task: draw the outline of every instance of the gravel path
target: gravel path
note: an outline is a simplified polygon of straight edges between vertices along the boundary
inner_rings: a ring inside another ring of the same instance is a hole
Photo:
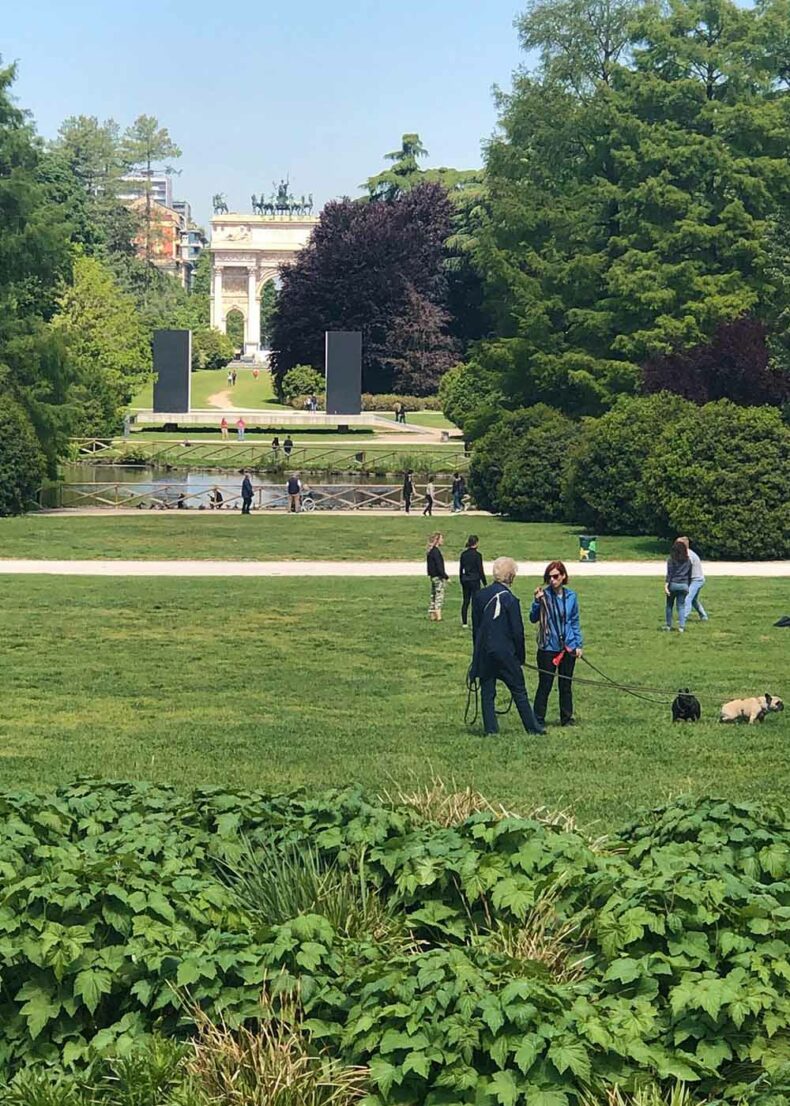
[[[425,561],[221,561],[199,560],[56,560],[0,559],[0,574],[98,576],[267,577],[424,577]],[[608,561],[593,563],[576,563],[569,567],[575,584],[584,577],[622,576],[645,577],[664,577],[665,561]],[[717,562],[705,561],[706,577],[731,576],[781,578],[790,577],[790,561],[756,562]],[[545,568],[545,560],[520,562],[520,575],[540,576]],[[457,581],[458,567],[456,562],[447,561],[447,570],[452,580]]]

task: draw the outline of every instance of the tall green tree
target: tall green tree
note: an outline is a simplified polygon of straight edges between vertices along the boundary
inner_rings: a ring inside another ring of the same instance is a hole
[[[47,189],[39,178],[44,154],[28,115],[14,104],[10,91],[15,75],[14,67],[0,67],[0,399],[7,398],[15,413],[14,420],[26,419],[33,428],[51,472],[66,445],[70,413],[67,396],[73,373],[62,342],[47,324],[57,307],[57,289],[70,272],[69,236],[62,210],[48,202]]]
[[[67,118],[60,127],[57,138],[49,145],[41,170],[41,177],[47,184],[51,201],[63,207],[70,226],[72,240],[85,253],[104,257],[120,264],[135,253],[135,239],[140,230],[138,214],[117,199],[122,174],[128,167],[122,158],[119,127],[112,118],[101,123],[96,117],[80,115]]]
[[[552,402],[573,413],[595,413],[609,406],[617,393],[636,390],[639,364],[651,355],[705,343],[720,324],[748,313],[763,318],[776,310],[766,239],[774,216],[790,202],[790,103],[779,87],[780,71],[765,43],[762,10],[742,10],[729,0],[672,0],[667,9],[645,8],[633,26],[629,65],[616,64],[593,85],[582,67],[576,80],[558,80],[552,72],[517,76],[512,94],[502,100],[502,135],[488,148],[489,215],[478,253],[487,273],[498,336],[479,350],[480,362],[500,374],[512,403]]]
[[[600,82],[609,85],[616,68],[629,58],[634,35],[634,18],[644,7],[645,0],[531,0],[525,12],[516,22],[523,49],[539,51],[541,75],[544,79],[557,82],[583,96],[592,93]]]
[[[139,313],[132,297],[121,290],[111,270],[97,258],[79,257],[74,261],[73,282],[63,289],[53,327],[64,338],[77,375],[72,394],[78,412],[75,430],[86,435],[103,435],[115,432],[120,422],[123,409],[151,369],[150,333]]]
[[[121,154],[125,162],[142,176],[142,192],[145,202],[143,218],[144,222],[144,257],[147,264],[151,264],[154,233],[152,210],[152,176],[156,171],[170,171],[169,161],[181,158],[181,150],[170,137],[167,128],[161,127],[156,117],[141,114],[125,132],[121,144]]]
[[[393,163],[390,167],[369,178],[362,187],[367,189],[369,199],[392,201],[422,183],[439,183],[450,193],[469,191],[479,193],[482,186],[482,173],[478,170],[461,170],[445,167],[429,169],[420,168],[420,159],[427,157],[428,152],[417,133],[407,133],[402,136],[400,149],[384,155],[385,159]]]

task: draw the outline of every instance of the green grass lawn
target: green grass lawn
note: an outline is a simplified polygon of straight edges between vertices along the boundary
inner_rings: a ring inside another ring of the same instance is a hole
[[[578,585],[589,658],[614,677],[661,688],[692,687],[703,701],[703,722],[696,726],[672,726],[669,708],[598,688],[576,687],[577,726],[536,739],[523,734],[514,712],[503,718],[501,738],[485,740],[462,722],[470,636],[457,625],[458,591],[449,590],[445,622],[433,625],[426,619],[426,580],[102,579],[4,577],[0,589],[0,683],[5,691],[0,733],[0,788],[48,787],[81,773],[199,785],[323,788],[355,782],[377,789],[427,780],[433,772],[521,808],[542,804],[574,810],[585,824],[597,819],[601,829],[622,822],[636,808],[685,792],[721,794],[733,799],[785,800],[790,786],[790,710],[752,728],[717,725],[716,704],[732,696],[770,691],[788,697],[790,634],[770,625],[787,606],[787,585],[768,580],[714,580],[704,591],[712,621],[692,624],[684,637],[658,633],[663,604],[660,581],[599,579]],[[518,589],[526,599],[534,581],[524,579]],[[556,696],[549,710],[549,723],[556,719]]]
[[[507,554],[519,559],[563,559],[571,566],[578,558],[578,529],[563,524],[519,523],[486,516],[467,517],[444,514],[425,520],[419,513],[401,517],[319,514],[294,516],[259,513],[243,518],[238,511],[222,513],[172,511],[115,516],[25,516],[0,520],[0,557],[181,559],[185,558],[258,560],[285,559],[363,560],[372,559],[418,560],[424,557],[426,538],[437,528],[444,532],[446,557],[458,557],[470,532],[480,536],[482,553],[488,559]],[[610,559],[648,559],[666,555],[666,544],[652,537],[618,537],[599,539],[599,556]]]
[[[229,387],[227,383],[227,369],[217,370],[201,370],[191,374],[191,408],[198,409],[211,407],[207,399],[212,395],[226,391],[230,392],[232,404],[237,407],[266,409],[281,406],[276,403],[270,372],[261,370],[257,381],[253,376],[251,367],[237,368],[237,381],[235,387]],[[133,397],[129,407],[151,409],[153,401],[153,382],[149,381]]]

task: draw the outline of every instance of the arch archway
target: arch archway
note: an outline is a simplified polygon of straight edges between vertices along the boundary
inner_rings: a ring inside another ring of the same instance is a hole
[[[225,320],[225,327],[226,333],[233,343],[235,349],[239,349],[243,351],[245,336],[245,320],[242,311],[237,308],[232,308],[227,314]]]

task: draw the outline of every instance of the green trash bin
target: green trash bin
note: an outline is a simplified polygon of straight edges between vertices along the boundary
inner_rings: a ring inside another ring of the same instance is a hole
[[[597,537],[593,535],[580,534],[579,537],[579,560],[594,562],[597,560]]]

